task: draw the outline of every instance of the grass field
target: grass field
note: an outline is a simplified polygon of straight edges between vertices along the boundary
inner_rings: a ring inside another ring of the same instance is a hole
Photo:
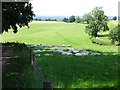
[[[61,44],[70,45],[74,48],[79,49],[85,49],[97,52],[98,51],[102,53],[108,55],[94,56],[79,56],[81,57],[73,56],[60,55],[57,53],[52,53],[55,55],[47,57],[43,55],[45,53],[39,53],[42,55],[36,59],[45,77],[45,79],[52,81],[55,88],[104,88],[108,87],[112,88],[117,87],[118,81],[118,55],[118,46],[112,45],[103,45],[93,44],[89,38],[90,38],[85,32],[85,24],[70,23],[58,22],[46,22],[40,21],[42,22],[32,22],[29,29],[25,28],[21,28],[17,34],[13,34],[12,30],[8,33],[4,33],[2,36],[2,42],[22,42],[28,44]],[[109,23],[109,28],[113,28],[116,24],[111,21]],[[102,36],[102,39],[108,40],[108,38],[107,37],[103,38]],[[109,32],[103,32],[106,34]],[[104,33],[102,32],[101,32],[99,33]]]
[[[118,51],[118,47],[116,46],[102,46],[95,44],[93,44],[89,38],[89,37],[85,32],[85,24],[69,23],[60,22],[40,21],[34,21],[30,24],[30,28],[28,30],[27,27],[21,28],[19,30],[17,34],[15,34],[11,31],[8,33],[5,32],[2,36],[2,41],[5,42],[23,42],[27,44],[68,44],[75,48],[84,49],[88,49],[95,50],[103,52],[114,52],[114,53]],[[112,28],[113,28],[115,24],[110,21],[109,23],[109,27]]]
[[[41,67],[41,69],[45,78],[53,82],[54,88],[109,88],[113,88],[117,87],[118,81],[118,56],[114,55],[115,56],[111,55],[95,56],[83,56],[79,57],[73,56],[62,56],[56,53],[54,53],[54,58],[53,56],[47,57],[44,56],[43,53],[39,53],[41,54],[41,57],[37,58],[37,61]]]

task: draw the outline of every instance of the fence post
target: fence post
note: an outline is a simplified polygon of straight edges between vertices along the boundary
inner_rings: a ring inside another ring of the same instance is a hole
[[[33,59],[32,50],[30,48],[29,52],[30,62],[32,66],[33,64]]]
[[[31,54],[33,55],[30,57],[32,57],[31,64],[33,65],[35,61],[35,54]]]
[[[51,81],[43,81],[43,90],[53,90],[52,83]]]

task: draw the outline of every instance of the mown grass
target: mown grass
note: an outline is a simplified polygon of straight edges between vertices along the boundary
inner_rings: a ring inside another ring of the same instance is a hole
[[[54,88],[116,88],[118,83],[119,78],[118,77],[118,56],[116,55],[111,55],[109,52],[109,55],[95,56],[83,56],[79,57],[75,56],[62,56],[56,53],[52,53],[55,55],[53,56],[46,57],[42,55],[44,54],[42,52],[40,57],[37,58],[37,62],[38,62],[40,66],[42,71],[45,78],[45,79],[49,80],[53,82]]]
[[[2,36],[2,41],[5,42],[22,42],[28,44],[68,44],[75,48],[84,49],[88,49],[97,50],[103,52],[113,52],[117,53],[118,51],[118,47],[116,46],[109,46],[111,45],[104,46],[93,44],[89,38],[90,38],[85,32],[85,24],[70,23],[58,22],[44,22],[40,21],[42,22],[32,23],[31,22],[30,27],[28,30],[26,27],[19,29],[18,33],[16,34],[15,34],[11,31],[8,33],[4,33]],[[115,25],[111,23],[113,22],[109,22],[110,29],[111,28]]]

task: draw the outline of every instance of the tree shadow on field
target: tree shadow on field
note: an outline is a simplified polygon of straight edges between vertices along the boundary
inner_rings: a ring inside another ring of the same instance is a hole
[[[118,78],[118,55],[113,55],[114,52],[106,52],[101,54],[100,56],[84,56],[78,57],[74,56],[68,57],[56,57],[59,58],[55,60],[60,60],[60,62],[54,63],[56,65],[53,65],[50,67],[52,75],[51,73],[50,77],[51,77],[55,88],[59,87],[66,88],[77,88],[73,90],[79,90],[79,88],[84,88],[88,89],[95,88],[111,88],[113,89],[118,87],[118,81],[120,78],[119,76]],[[88,50],[92,52],[97,52],[101,53],[101,52],[98,51]],[[48,72],[47,74],[49,74]],[[105,54],[107,55],[104,55]],[[57,70],[54,70],[55,69]]]

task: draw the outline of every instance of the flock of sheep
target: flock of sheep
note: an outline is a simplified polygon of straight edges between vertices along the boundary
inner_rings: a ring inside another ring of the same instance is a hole
[[[66,46],[64,45],[59,46],[60,47],[67,47],[69,48],[65,49],[58,48],[58,46],[57,47],[57,48],[45,50],[45,49],[42,48],[47,48],[45,47],[50,48],[55,47],[55,45],[45,45],[39,44],[41,45],[35,45],[33,46],[37,49],[33,51],[35,52],[33,53],[40,53],[44,52],[45,53],[44,56],[52,56],[54,55],[50,52],[58,53],[62,55],[68,55],[81,56],[91,55],[94,56],[101,55],[101,53],[87,51],[85,50],[79,50],[72,48],[71,49],[69,45]],[[36,54],[36,56],[40,56],[40,54]]]

